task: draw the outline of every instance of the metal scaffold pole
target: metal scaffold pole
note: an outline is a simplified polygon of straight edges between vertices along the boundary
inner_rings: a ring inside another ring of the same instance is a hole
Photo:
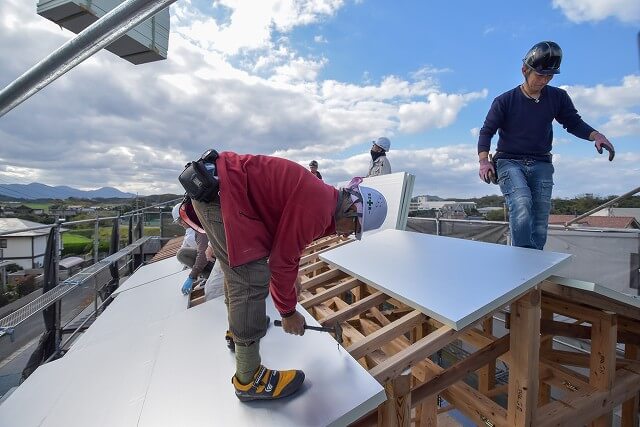
[[[175,2],[177,0],[126,0],[41,61],[26,72],[6,87],[0,93],[0,118],[5,114],[56,79],[97,52],[120,38],[128,31],[147,19]]]

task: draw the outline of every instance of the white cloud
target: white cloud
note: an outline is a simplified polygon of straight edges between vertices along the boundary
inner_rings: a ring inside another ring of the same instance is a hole
[[[246,50],[269,49],[272,45],[271,35],[274,29],[280,32],[286,33],[297,27],[320,21],[325,18],[334,15],[345,3],[341,0],[263,0],[256,2],[250,2],[242,0],[214,0],[213,5],[218,8],[226,8],[229,12],[229,16],[222,22],[198,10],[190,1],[178,2],[174,5],[174,12],[175,22],[172,22],[172,30],[182,34],[191,41],[206,49],[218,51],[230,55],[234,55]]]
[[[480,92],[475,92],[463,94],[430,93],[427,97],[427,102],[415,102],[404,104],[399,107],[399,112],[400,124],[399,129],[401,132],[414,133],[426,130],[432,128],[442,128],[450,125],[455,121],[460,110],[473,100],[486,98],[488,92],[486,89]]]
[[[479,127],[475,127],[471,129],[470,130],[470,134],[475,138],[477,138],[479,135],[480,128]]]
[[[314,42],[318,43],[319,44],[324,44],[328,43],[328,40],[322,35],[317,35],[315,36],[314,37]]]
[[[612,115],[608,121],[599,128],[607,137],[620,137],[628,135],[633,135],[640,136],[640,114],[634,113],[625,113]]]
[[[555,9],[560,9],[570,21],[578,23],[589,21],[600,21],[609,17],[613,17],[623,22],[633,23],[634,22],[640,22],[640,2],[637,0],[553,0],[552,4]]]
[[[593,87],[577,86],[562,86],[570,95],[577,109],[587,122],[596,121],[591,124],[610,136],[640,135],[639,113],[640,107],[640,75],[629,75],[624,77],[621,85],[613,86],[597,85]]]

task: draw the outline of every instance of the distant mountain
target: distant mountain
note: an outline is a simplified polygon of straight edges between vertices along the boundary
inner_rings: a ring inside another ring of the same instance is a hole
[[[32,183],[30,184],[6,184],[0,185],[0,196],[10,197],[16,199],[57,199],[80,198],[92,199],[99,198],[134,198],[136,195],[132,193],[126,193],[112,187],[103,187],[99,189],[86,191],[77,189],[67,186],[58,186],[54,187],[39,183]]]

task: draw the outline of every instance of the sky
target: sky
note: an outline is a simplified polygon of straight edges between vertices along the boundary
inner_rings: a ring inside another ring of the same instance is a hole
[[[499,194],[499,188],[478,180],[477,135],[494,97],[522,83],[521,60],[530,47],[541,40],[555,40],[565,52],[560,73],[550,84],[567,90],[585,121],[608,137],[617,149],[613,163],[597,153],[592,142],[579,139],[554,124],[554,197],[570,198],[587,192],[602,196],[626,193],[640,184],[640,60],[639,56],[640,0],[627,0],[417,1],[349,0],[179,0],[172,5],[168,60],[135,66],[106,51],[99,52],[0,118],[0,184],[37,182],[88,189],[110,186],[142,195],[183,192],[176,179],[187,161],[197,158],[206,148],[285,157],[306,166],[314,158],[328,184],[367,174],[372,140],[382,135],[391,139],[388,157],[394,172],[404,171],[416,175],[414,195],[427,194],[456,199]],[[0,89],[4,87],[75,35],[36,14],[36,0],[1,0],[0,9]]]

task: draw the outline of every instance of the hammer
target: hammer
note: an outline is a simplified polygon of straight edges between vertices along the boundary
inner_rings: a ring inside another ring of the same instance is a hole
[[[336,341],[337,341],[339,345],[343,343],[342,334],[342,329],[339,323],[336,322],[334,327],[321,327],[306,325],[304,325],[304,329],[325,332],[334,333]],[[278,327],[282,327],[282,320],[274,320],[274,326]]]

